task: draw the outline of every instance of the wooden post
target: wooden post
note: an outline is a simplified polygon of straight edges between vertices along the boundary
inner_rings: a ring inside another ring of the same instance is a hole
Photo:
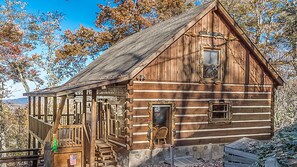
[[[38,119],[41,119],[41,97],[38,97]]]
[[[28,130],[30,130],[30,122],[29,119],[30,121],[30,116],[32,111],[31,110],[31,98],[32,97],[28,96],[28,115],[27,120],[28,126]],[[28,133],[28,146],[29,150],[31,147],[31,135],[32,134]]]
[[[56,119],[57,109],[57,97],[53,97],[53,123]]]
[[[70,118],[69,107],[69,99],[67,99],[67,125],[70,125],[70,121],[69,116]]]
[[[48,117],[47,119],[48,115],[48,108],[47,110],[48,104],[48,98],[46,97],[44,97],[44,122],[48,122]]]
[[[83,108],[82,111],[83,109],[83,114],[85,114],[85,119],[84,117],[85,120],[84,121],[86,122],[86,115],[87,101],[87,90],[84,90],[83,93],[83,97],[82,102],[83,100],[82,104],[83,102],[82,106]]]
[[[77,107],[77,102],[73,101],[75,102],[73,104],[75,108],[74,109],[75,123],[75,124],[79,124],[79,118],[77,110],[79,109],[77,109],[78,105]]]
[[[28,113],[29,117],[32,113],[30,112],[32,112],[31,109],[32,111],[31,106],[31,98],[32,97],[28,96],[28,111],[29,115]]]
[[[45,143],[44,152],[44,166],[47,167],[53,167],[54,165],[54,156],[51,150],[51,144],[48,142]]]
[[[55,134],[56,134],[56,133],[58,129],[59,123],[60,125],[60,120],[62,116],[62,114],[65,104],[66,99],[66,95],[62,96],[61,102],[60,102],[58,111],[56,115],[56,119],[55,119],[53,128],[52,133]]]
[[[37,116],[36,115],[36,98],[37,97],[33,96],[33,117]]]
[[[106,110],[105,109],[106,113],[106,122],[105,125],[106,123],[105,138],[105,142],[108,143],[108,137],[110,130],[110,106],[107,100],[106,102],[106,106],[105,104]]]
[[[83,90],[83,94],[82,103],[80,105],[81,111],[83,116],[81,121],[84,127],[85,125],[86,127],[86,116],[87,100],[87,90]],[[86,158],[86,151],[89,149],[84,147],[87,147],[87,144],[83,143],[86,145],[83,146],[84,154],[83,152],[85,160],[84,161],[86,161],[86,159],[89,159],[90,161],[90,159],[89,155],[88,158]],[[84,139],[86,139],[86,136],[84,132]],[[84,166],[86,166],[86,162],[83,162],[84,164]],[[85,140],[84,140],[85,142],[87,141]]]
[[[32,140],[33,138],[32,142],[33,140],[33,148],[36,148],[36,141],[34,136],[32,134]]]
[[[37,160],[33,160],[33,165],[32,163],[33,167],[37,167],[38,163]],[[33,153],[33,155],[38,155],[38,151],[36,150],[34,150]]]
[[[96,107],[97,109],[96,102],[96,91],[97,93],[96,89],[92,89],[92,101],[91,118],[91,135],[90,139],[91,137],[90,150],[90,166],[95,166],[95,147],[96,131],[96,114],[97,116],[96,111],[97,111]]]
[[[31,135],[29,131],[28,136],[28,149],[32,148],[31,147]]]

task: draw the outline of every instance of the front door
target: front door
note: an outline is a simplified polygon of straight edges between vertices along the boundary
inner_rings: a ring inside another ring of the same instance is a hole
[[[154,146],[164,146],[168,145],[168,146],[173,144],[174,130],[175,121],[174,118],[174,112],[173,105],[171,104],[151,104],[150,111],[150,119],[151,123],[149,124],[151,131],[151,141],[151,147]]]

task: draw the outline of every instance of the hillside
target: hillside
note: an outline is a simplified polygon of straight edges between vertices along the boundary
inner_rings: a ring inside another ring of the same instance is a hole
[[[5,103],[8,103],[22,105],[26,105],[28,103],[28,99],[25,97],[23,98],[10,99],[6,99],[2,101]]]

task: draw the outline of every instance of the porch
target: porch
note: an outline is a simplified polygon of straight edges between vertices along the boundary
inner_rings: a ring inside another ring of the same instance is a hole
[[[57,140],[57,152],[54,153],[54,163],[60,163],[63,159],[69,161],[72,155],[77,155],[76,160],[83,166],[90,164],[95,164],[96,166],[113,165],[117,164],[117,157],[115,149],[119,148],[130,149],[130,135],[126,135],[129,128],[125,128],[130,124],[127,120],[127,104],[126,97],[127,93],[125,87],[121,86],[112,86],[105,89],[96,89],[79,91],[74,93],[58,96],[33,95],[29,95],[29,114],[28,119],[29,125],[28,148],[44,148],[45,144],[53,146],[53,141]]]

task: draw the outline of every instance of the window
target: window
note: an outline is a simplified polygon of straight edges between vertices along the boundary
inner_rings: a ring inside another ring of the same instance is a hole
[[[124,99],[122,99],[118,98],[116,102],[111,102],[110,107],[109,125],[109,135],[113,136],[117,138],[119,137],[123,137],[125,135],[124,132],[124,126],[125,128],[124,119]]]
[[[231,120],[232,114],[230,110],[231,106],[229,102],[220,101],[218,102],[210,102],[209,105],[209,121],[210,123],[215,122],[231,122]]]
[[[203,78],[215,79],[219,79],[219,51],[217,50],[204,50],[203,55]]]
[[[168,117],[169,116],[167,116],[170,111],[170,106],[162,106],[158,105],[160,106],[153,106],[153,126],[156,127],[156,126],[159,127],[168,126],[166,125]]]

